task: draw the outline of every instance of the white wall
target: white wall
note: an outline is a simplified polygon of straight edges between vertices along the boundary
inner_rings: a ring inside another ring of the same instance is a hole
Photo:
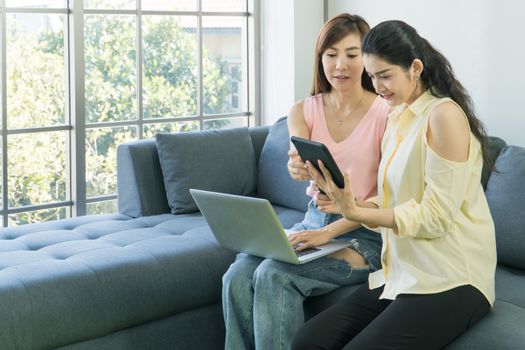
[[[262,96],[261,111],[261,124],[271,124],[279,118],[286,115],[294,102],[309,95],[312,82],[313,62],[313,56],[317,34],[323,23],[323,1],[317,0],[262,0],[260,5],[261,17],[261,71],[261,92]]]
[[[450,60],[458,78],[467,89],[473,99],[478,117],[485,123],[489,134],[501,137],[509,144],[525,146],[525,139],[522,135],[525,130],[525,112],[521,104],[525,99],[525,40],[523,36],[522,16],[525,12],[525,2],[518,0],[445,0],[435,1],[405,0],[328,0],[328,18],[343,12],[355,13],[364,17],[372,26],[382,21],[392,19],[400,19],[415,27],[422,36],[426,38]]]

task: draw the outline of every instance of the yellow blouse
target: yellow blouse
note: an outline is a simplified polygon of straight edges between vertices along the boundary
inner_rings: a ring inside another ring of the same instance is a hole
[[[385,285],[381,298],[393,299],[401,293],[424,294],[441,292],[460,286],[469,284],[480,290],[492,306],[495,297],[494,280],[496,261],[495,230],[493,222],[480,180],[483,160],[480,143],[471,132],[468,160],[460,164],[440,157],[427,145],[426,134],[430,112],[438,105],[451,99],[434,97],[427,91],[409,106],[400,106],[391,112],[382,143],[382,160],[379,167],[378,182],[379,202],[383,208],[393,208],[398,234],[387,228],[380,229],[383,239],[382,258],[382,269],[371,274],[369,278],[369,285],[371,289]]]

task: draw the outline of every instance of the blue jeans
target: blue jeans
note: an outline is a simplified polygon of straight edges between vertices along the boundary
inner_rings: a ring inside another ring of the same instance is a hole
[[[380,269],[381,236],[362,227],[343,235],[338,239],[350,239],[351,247],[359,252],[369,264],[363,268],[353,268],[345,261],[328,257],[320,258],[302,265],[295,265],[240,253],[223,277],[223,287],[222,291],[223,311],[226,327],[226,335],[225,348],[234,350],[241,349],[286,350],[290,349],[294,335],[304,323],[303,301],[310,296],[316,296],[328,293],[340,287],[365,282],[370,271]],[[293,226],[292,230],[318,229],[342,217],[340,215],[326,214],[318,210],[312,200],[303,221]]]

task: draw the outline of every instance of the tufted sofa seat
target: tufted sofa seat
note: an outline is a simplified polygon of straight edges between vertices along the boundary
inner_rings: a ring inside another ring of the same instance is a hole
[[[224,270],[232,261],[233,253],[218,247],[202,217],[198,214],[177,216],[166,214],[132,219],[127,215],[90,216],[49,223],[24,226],[0,231],[0,308],[3,320],[0,324],[1,349],[47,349],[98,337],[123,329],[216,303]]]

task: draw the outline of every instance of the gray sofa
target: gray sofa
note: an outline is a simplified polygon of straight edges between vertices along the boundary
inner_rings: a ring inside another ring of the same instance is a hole
[[[4,229],[0,229],[0,349],[223,349],[224,332],[220,298],[221,277],[235,257],[235,253],[219,247],[201,215],[194,210],[172,215],[175,207],[171,182],[164,179],[167,152],[161,158],[154,139],[131,142],[120,146],[118,152],[119,214],[89,216]],[[451,344],[447,349],[521,349],[525,343],[525,228],[525,217],[520,200],[525,194],[525,148],[506,146],[500,139],[493,139],[491,144],[499,172],[484,175],[484,182],[489,177],[486,193],[496,224],[499,262],[496,274],[497,301],[491,314]],[[305,183],[292,182],[286,170],[288,134],[284,120],[270,127],[249,128],[249,150],[253,157],[250,179],[244,178],[242,193],[268,198],[274,206],[284,226],[288,227],[302,219],[308,198],[304,194]],[[184,186],[199,187],[196,179],[215,189],[211,184],[234,185],[239,182],[240,173],[219,172],[232,158],[231,142],[218,131],[211,135],[218,140],[211,155],[218,164],[205,169],[191,169],[197,176],[187,178]],[[306,317],[310,317],[354,289],[350,287],[338,290],[328,295],[309,299],[306,303]],[[202,164],[202,151],[178,164]]]

